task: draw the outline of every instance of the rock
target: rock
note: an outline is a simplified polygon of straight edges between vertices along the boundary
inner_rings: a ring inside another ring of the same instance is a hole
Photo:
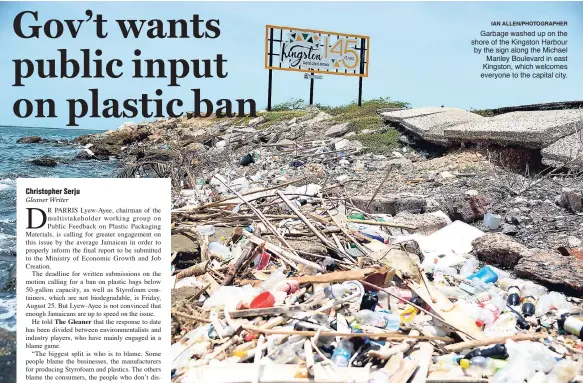
[[[344,137],[346,138],[349,137],[356,136],[356,132],[351,132],[347,133]]]
[[[444,203],[444,210],[452,220],[460,220],[466,223],[471,223],[477,220],[483,219],[484,214],[490,206],[492,202],[488,197],[477,195],[469,195],[465,194],[462,196],[447,197]]]
[[[474,240],[472,243],[473,248],[479,260],[492,265],[501,267],[511,269],[517,264],[520,259],[530,256],[530,252],[528,248],[509,237],[503,234],[495,233],[488,233],[481,237]]]
[[[348,122],[334,125],[328,129],[325,133],[326,138],[327,137],[340,137],[344,135],[350,131],[351,129],[351,123]]]
[[[138,127],[138,124],[134,122],[128,121],[130,122],[126,122],[119,126],[118,130],[121,131],[128,131],[139,128]]]
[[[43,142],[43,139],[39,136],[26,136],[28,137],[23,137],[18,139],[16,142],[17,143],[22,143],[26,144],[31,143],[39,143]]]
[[[322,256],[328,256],[328,251],[326,247],[319,242],[313,241],[306,241],[289,239],[288,242],[294,249]]]
[[[75,157],[75,160],[91,160],[95,158],[95,156],[92,151],[89,150],[89,149],[86,149],[79,151]]]
[[[440,212],[419,214],[412,214],[407,212],[403,212],[396,215],[395,217],[391,222],[414,226],[418,228],[414,230],[407,230],[416,233],[422,233],[420,234],[428,235],[448,225],[451,221],[444,214],[437,214]]]
[[[0,327],[0,381],[8,383],[16,382],[16,334]]]
[[[449,179],[457,177],[450,172],[448,171],[444,171],[440,173],[439,176],[444,179]]]
[[[267,119],[263,116],[259,116],[250,120],[248,124],[249,127],[255,127],[265,122],[266,120]]]
[[[561,193],[560,200],[560,205],[565,208],[566,208],[575,213],[582,211],[582,195],[580,191],[574,189],[568,188],[563,188]]]
[[[31,163],[38,166],[50,167],[54,167],[58,165],[58,162],[56,158],[48,156],[43,156],[30,160]]]
[[[582,246],[583,242],[582,240],[574,236],[569,236],[567,239],[568,246],[571,248],[579,248]]]
[[[523,257],[518,263],[514,269],[515,274],[519,277],[535,281],[551,289],[560,291],[569,294],[580,296],[583,292],[583,260],[573,256],[565,256],[555,253],[537,252],[529,257]]]
[[[518,227],[512,224],[503,224],[501,233],[507,235],[511,236],[515,236],[518,232]]]
[[[386,214],[395,215],[402,212],[415,213],[421,213],[425,212],[426,206],[426,201],[424,198],[404,195],[404,196],[397,195],[395,196],[385,196],[377,197],[371,202],[367,212],[374,214]],[[357,208],[358,208],[364,211],[372,196],[359,196],[351,198]]]

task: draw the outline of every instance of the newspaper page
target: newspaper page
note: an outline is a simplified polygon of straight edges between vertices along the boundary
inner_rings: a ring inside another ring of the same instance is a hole
[[[0,383],[71,381],[155,381],[177,383],[281,383],[494,382],[498,383],[583,382],[583,1],[259,1],[90,1],[0,1]]]

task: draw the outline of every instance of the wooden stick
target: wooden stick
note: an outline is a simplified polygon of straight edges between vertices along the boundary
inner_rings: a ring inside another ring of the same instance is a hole
[[[188,277],[195,276],[199,276],[205,274],[207,271],[208,261],[204,261],[189,267],[179,272],[176,276],[176,280],[179,280]]]
[[[420,349],[416,353],[414,357],[418,362],[418,368],[413,379],[412,379],[411,383],[426,383],[427,376],[430,365],[432,361],[433,346],[429,343],[425,342],[420,344]]]
[[[289,201],[289,199],[279,190],[276,192],[286,205],[301,219],[304,223],[320,240],[323,244],[331,248],[335,248],[334,244],[333,244],[325,237],[323,235],[307,218],[297,207]],[[341,248],[337,250],[344,254]]]
[[[410,337],[405,334],[402,334],[394,332],[370,333],[348,333],[329,331],[320,331],[319,336],[327,337],[325,336],[351,338],[367,337],[374,339],[401,340],[409,338],[423,340],[439,340],[452,343],[453,339],[448,337],[422,336],[414,336]],[[254,326],[242,325],[243,328],[249,331],[266,334],[285,335],[296,335],[308,337],[312,337],[319,333],[316,331],[296,331],[290,330],[268,329],[263,329]],[[433,351],[433,347],[430,344],[430,346]]]
[[[291,277],[287,279],[298,281],[300,283],[336,283],[354,280],[359,280],[363,279],[368,275],[383,271],[382,269],[370,268],[364,269],[355,269],[346,271],[342,271],[332,272],[326,274],[320,275],[297,277]]]
[[[369,220],[347,219],[348,222],[355,223],[370,225],[383,226],[407,229],[414,230],[418,228],[415,226],[403,224],[394,223],[390,222],[382,222],[371,220],[370,220]]]
[[[230,197],[226,197],[214,202],[210,203],[197,207],[185,207],[177,209],[172,212],[188,212],[188,210],[183,210],[187,208],[191,209],[190,211],[205,209],[219,204],[221,203],[236,198],[230,195]],[[296,183],[303,181],[308,177],[304,177],[302,178],[290,181],[270,187],[258,190],[247,192],[240,195],[245,196],[258,193],[272,190],[276,189]],[[237,197],[240,198],[238,194]]]
[[[365,207],[364,211],[365,210],[368,210],[369,207],[372,202],[378,193],[380,189],[385,182],[388,178],[391,172],[392,168],[392,166],[389,166],[389,168],[386,174],[377,187],[371,198]]]
[[[211,323],[211,320],[209,319],[204,318],[195,316],[185,313],[179,311],[175,309],[173,309],[172,312],[173,315],[179,316],[187,319],[194,320],[200,322],[207,323]]]
[[[265,248],[271,252],[277,255],[288,259],[311,267],[317,269],[315,270],[324,271],[323,267],[313,262],[304,259],[298,255],[293,254],[289,251],[285,250],[278,246],[268,242],[250,233],[243,229],[242,234],[249,239],[249,240],[257,245],[265,245]]]
[[[368,352],[369,356],[384,360],[388,359],[392,356],[400,352],[405,353],[411,349],[419,339],[411,338],[411,336],[418,336],[419,332],[416,330],[411,330],[408,336],[408,338],[403,340],[399,345],[391,347],[382,347],[378,350],[372,350]]]
[[[249,250],[241,254],[233,266],[228,268],[229,269],[221,286],[229,286],[232,282],[237,274],[245,263],[248,258],[253,258],[253,256],[257,254],[256,250],[257,246],[253,245]]]
[[[545,338],[549,336],[547,333],[530,333],[528,334],[521,334],[509,336],[492,338],[487,339],[462,342],[446,346],[445,347],[446,350],[452,352],[457,352],[461,351],[465,349],[471,349],[483,346],[494,344],[499,344],[504,343],[508,340],[520,341],[531,340],[536,340]]]

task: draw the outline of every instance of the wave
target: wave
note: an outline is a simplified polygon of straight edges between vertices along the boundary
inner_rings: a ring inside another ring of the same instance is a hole
[[[14,293],[0,293],[0,328],[3,328],[9,331],[16,331],[16,297]]]

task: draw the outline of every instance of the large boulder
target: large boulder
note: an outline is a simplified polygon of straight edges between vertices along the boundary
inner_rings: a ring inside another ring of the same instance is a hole
[[[15,142],[20,143],[28,144],[31,143],[39,143],[43,142],[43,139],[39,136],[28,136],[26,137],[22,137],[20,138]]]
[[[36,158],[35,158],[29,161],[33,164],[38,166],[51,167],[56,167],[58,164],[58,159],[48,156],[44,156]]]
[[[518,263],[514,269],[515,274],[519,277],[535,281],[546,286],[551,289],[560,291],[567,294],[581,296],[583,293],[583,260],[573,256],[565,256],[555,253],[538,252],[529,257],[523,257]]]
[[[508,269],[511,269],[523,258],[531,256],[529,249],[525,246],[517,242],[510,237],[503,234],[495,233],[488,233],[474,240],[472,243],[473,248],[479,260],[492,265]]]

